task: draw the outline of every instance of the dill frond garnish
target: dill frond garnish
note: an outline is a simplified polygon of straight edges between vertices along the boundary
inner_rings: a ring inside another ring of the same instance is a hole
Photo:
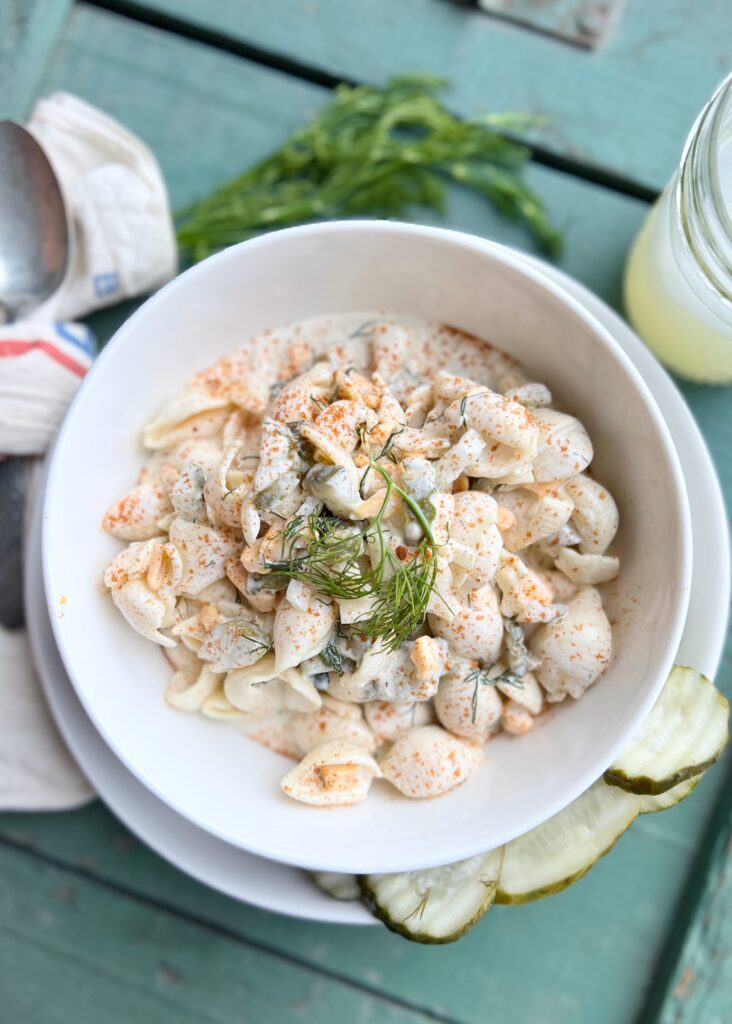
[[[263,635],[259,629],[252,624],[251,626],[247,625],[238,625],[238,631],[241,637],[251,642],[255,647],[260,649],[267,653],[273,649],[273,645],[270,639],[262,639]]]
[[[557,256],[562,243],[541,202],[524,181],[523,170],[530,156],[529,150],[501,133],[521,131],[538,120],[523,114],[505,114],[460,120],[446,108],[440,96],[447,82],[430,76],[406,75],[391,79],[384,87],[339,85],[324,108],[286,140],[280,150],[177,214],[179,249],[195,262],[227,246],[265,231],[318,220],[358,216],[390,218],[406,215],[416,206],[443,212],[446,184],[455,183],[485,197],[504,217],[523,222],[547,253]]]
[[[470,671],[465,678],[465,682],[474,684],[473,692],[471,698],[471,723],[475,723],[477,713],[481,686],[494,686],[500,684],[511,685],[521,689],[523,685],[522,678],[511,671],[507,671],[491,677],[489,669],[477,668]]]
[[[431,895],[431,889],[427,889],[415,907],[403,920],[403,924],[415,917],[422,919]]]
[[[305,527],[294,530],[286,537],[290,524],[282,536],[299,542],[306,538],[306,549],[300,554],[293,554],[291,546],[286,559],[264,563],[270,574],[278,578],[283,576],[303,582],[322,595],[345,600],[351,600],[370,595],[373,585],[379,582],[374,570],[364,571],[360,568],[360,560],[364,554],[364,529],[326,513],[312,513],[307,519]]]
[[[367,618],[355,621],[354,628],[361,634],[380,639],[382,646],[389,650],[394,650],[407,640],[424,620],[426,608],[435,584],[437,565],[436,557],[423,541],[414,559],[407,565],[401,565],[390,552],[386,554],[394,571],[375,594],[371,613]]]
[[[366,336],[371,332],[371,328],[376,324],[380,323],[381,321],[373,319],[363,323],[351,333],[349,337],[352,339],[357,339]],[[346,375],[349,375],[355,368],[351,367],[346,371]]]
[[[529,653],[526,645],[524,632],[521,626],[514,618],[504,617],[504,638],[506,659],[511,673],[520,678],[541,664],[540,659]]]
[[[287,537],[291,542],[290,557],[265,564],[270,574],[295,579],[307,584],[320,594],[342,600],[372,598],[369,614],[351,624],[358,634],[378,640],[385,649],[394,650],[423,623],[430,596],[435,586],[438,569],[435,540],[428,521],[418,503],[397,485],[389,473],[372,458],[368,466],[382,477],[386,485],[384,498],[375,519],[360,527],[325,513],[312,514],[308,519],[306,531],[300,523]],[[424,536],[412,559],[401,561],[390,548],[383,521],[392,492],[398,494],[422,528]],[[377,549],[375,563],[365,567],[367,542]],[[306,537],[306,546],[302,554],[292,553],[293,542],[301,542]]]
[[[298,534],[305,520],[303,515],[297,515],[290,520],[283,531],[283,536],[285,540],[290,540]]]
[[[384,458],[388,458],[392,463],[396,464],[396,457],[392,450],[394,442],[394,438],[403,433],[405,428],[403,427],[392,431],[388,436],[378,456],[379,459]]]
[[[332,639],[331,639],[319,655],[321,661],[328,670],[340,675],[344,674],[345,670],[344,659]]]
[[[394,438],[403,433],[405,428],[401,427],[392,431],[387,437],[381,450],[376,456],[371,459],[362,476],[359,485],[359,493],[362,499],[364,498],[364,487],[370,471],[374,467],[372,463],[386,457],[391,463],[396,464],[397,460],[392,448],[394,443]]]
[[[472,393],[468,393],[462,396],[459,408],[461,419],[461,423],[464,428],[468,428],[467,415],[467,404],[470,399],[480,394],[479,392],[474,392]]]

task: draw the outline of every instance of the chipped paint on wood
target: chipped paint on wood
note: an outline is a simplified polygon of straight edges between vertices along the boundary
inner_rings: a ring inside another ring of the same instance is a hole
[[[582,47],[593,49],[605,43],[620,15],[625,0],[476,0],[478,7],[487,13],[498,16]]]

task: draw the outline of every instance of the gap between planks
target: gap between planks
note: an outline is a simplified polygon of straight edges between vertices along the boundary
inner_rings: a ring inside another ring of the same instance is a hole
[[[662,949],[653,973],[652,983],[635,1024],[661,1024],[666,1019],[682,1024],[687,1019],[682,996],[677,990],[683,985],[684,956],[690,946],[694,932],[703,930],[706,924],[703,920],[704,904],[708,903],[713,914],[724,915],[724,907],[714,907],[714,895],[717,887],[723,885],[723,876],[732,860],[732,759],[728,759],[725,780],[706,826],[696,855],[690,867],[686,881],[676,905],[673,917],[675,924]],[[720,955],[729,955],[729,951],[722,951]],[[671,1005],[676,1000],[675,1013]]]
[[[277,54],[224,33],[198,25],[173,15],[151,9],[135,0],[84,0],[86,5],[127,18],[140,24],[171,33],[187,40],[214,48],[265,67],[331,90],[341,84],[354,86],[360,84],[357,80],[335,75],[294,59]],[[549,149],[508,134],[508,137],[526,146],[530,151],[532,160],[537,164],[632,198],[651,203],[658,198],[658,191],[611,171],[554,152]]]
[[[422,1016],[426,1019],[444,1024],[462,1024],[459,1019],[440,1013],[430,1008],[393,995],[387,994],[375,987],[309,961],[264,942],[257,942],[243,935],[235,929],[190,912],[147,894],[142,894],[130,887],[101,875],[79,864],[71,864],[61,859],[35,849],[24,842],[0,835],[0,847],[17,853],[132,901],[136,904],[154,909],[242,946],[271,956],[281,961],[301,968],[396,1007]]]
[[[302,961],[296,956],[283,954],[277,950],[273,950],[269,947],[264,945],[259,945],[257,942],[244,938],[236,932],[225,928],[221,928],[217,930],[226,935],[235,938],[235,940],[249,946],[262,949],[284,959],[289,959],[295,964],[300,965]],[[164,903],[158,904],[167,911],[177,915],[182,919],[193,922],[202,923],[206,927],[216,931],[217,929],[204,919],[200,919],[194,914],[186,914],[175,909]],[[348,981],[335,972],[331,973],[323,971],[321,973],[352,985],[359,988],[358,984],[352,981]],[[420,1008],[416,1008],[421,1014],[429,1013],[432,1019],[446,1021],[450,1021],[451,1018],[442,1017],[423,1010]],[[102,0],[91,6],[104,7],[111,9],[115,9],[115,3],[106,3]],[[400,1005],[412,1009],[412,1005],[407,1001],[400,1002],[396,999],[392,1000],[387,996],[387,1000],[394,1001],[396,1005]],[[201,42],[202,41],[198,38],[202,33],[192,32],[186,37],[192,40]],[[319,968],[314,967],[308,963],[306,965],[308,969],[317,973]],[[125,895],[131,895],[127,891],[124,886],[118,886],[119,891],[125,893]],[[95,881],[99,884],[106,884],[92,876],[89,881]],[[67,865],[63,865],[63,870],[75,870]],[[363,991],[374,992],[367,986],[363,986]],[[145,900],[133,894],[133,898],[137,898],[141,902],[145,902]],[[306,76],[298,76],[293,72],[288,72],[289,74],[304,78]],[[48,857],[48,862],[52,864],[54,863],[53,859]],[[256,57],[253,62],[265,63],[264,59],[257,62]],[[114,890],[115,884],[106,887]],[[83,870],[77,873],[84,874]],[[182,36],[182,33],[177,34]]]

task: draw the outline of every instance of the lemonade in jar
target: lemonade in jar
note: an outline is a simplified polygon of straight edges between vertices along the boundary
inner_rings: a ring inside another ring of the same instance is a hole
[[[686,142],[680,166],[650,212],[633,245],[626,265],[624,287],[626,309],[632,324],[653,351],[671,370],[689,379],[709,383],[732,383],[732,74],[722,84],[698,118]]]

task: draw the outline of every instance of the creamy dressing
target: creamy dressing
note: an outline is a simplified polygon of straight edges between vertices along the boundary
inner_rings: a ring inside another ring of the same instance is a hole
[[[465,781],[483,760],[482,745],[500,728],[517,736],[531,730],[547,704],[578,697],[601,676],[612,657],[612,632],[597,586],[617,576],[619,559],[606,554],[618,527],[617,507],[605,486],[584,473],[594,456],[591,440],[579,420],[553,407],[549,388],[528,379],[515,359],[457,328],[408,316],[360,312],[317,317],[262,332],[193,377],[142,430],[148,459],[137,485],[109,508],[102,527],[128,544],[108,566],[104,580],[115,606],[137,632],[164,648],[175,670],[164,695],[173,708],[231,722],[254,740],[300,762],[281,781],[291,798],[322,807],[365,799],[372,779],[382,777],[411,799],[438,795]],[[389,755],[372,756],[378,744],[373,726],[383,702],[420,711],[398,722]]]
[[[313,358],[335,348],[342,354],[343,361],[362,369],[370,367],[372,356],[372,338],[367,327],[375,322],[382,324],[397,324],[408,329],[411,335],[411,343],[405,365],[418,375],[425,368],[431,375],[440,370],[468,376],[483,384],[504,390],[527,380],[517,361],[488,342],[448,325],[428,321],[414,316],[371,311],[362,311],[312,317],[263,332],[246,343],[243,350],[252,352],[255,360],[263,355],[265,364],[277,364],[273,379],[287,380],[308,365],[297,366],[289,352],[295,346],[307,346]]]

